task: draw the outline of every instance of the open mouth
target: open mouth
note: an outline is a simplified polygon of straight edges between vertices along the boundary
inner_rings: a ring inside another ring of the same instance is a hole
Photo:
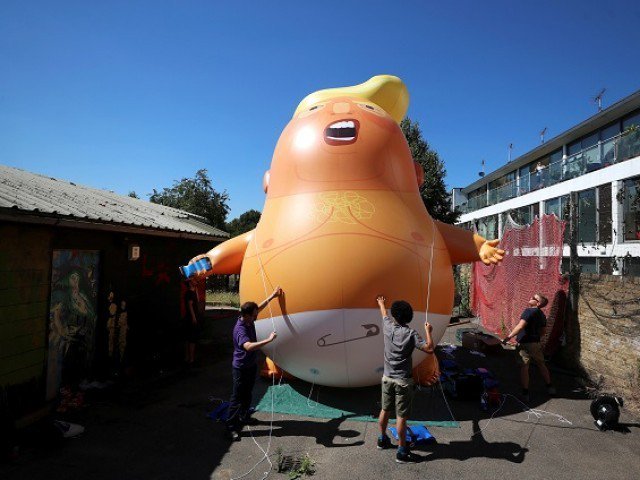
[[[359,122],[356,120],[344,120],[342,121],[336,122],[327,126],[324,132],[324,137],[327,144],[334,145],[343,145],[355,142],[357,138],[359,126]]]

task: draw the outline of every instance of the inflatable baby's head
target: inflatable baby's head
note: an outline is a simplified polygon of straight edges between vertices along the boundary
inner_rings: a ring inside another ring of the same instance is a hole
[[[285,128],[276,147],[270,171],[265,175],[264,188],[270,198],[306,193],[339,190],[376,190],[415,191],[422,180],[422,169],[415,168],[407,143],[399,125],[407,110],[409,98],[407,88],[397,76],[379,75],[357,86],[322,90],[311,94],[304,98],[297,108],[292,119]]]

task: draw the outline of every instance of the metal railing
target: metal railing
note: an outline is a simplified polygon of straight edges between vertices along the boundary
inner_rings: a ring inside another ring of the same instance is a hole
[[[584,150],[538,169],[496,188],[490,189],[482,194],[472,198],[457,207],[463,213],[468,213],[543,188],[557,184],[634,157],[640,156],[640,129],[632,129]]]

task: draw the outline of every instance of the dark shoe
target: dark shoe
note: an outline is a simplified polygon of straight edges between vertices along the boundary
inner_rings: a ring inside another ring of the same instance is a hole
[[[240,433],[234,430],[226,430],[225,437],[230,440],[233,441],[240,441],[241,437]]]
[[[390,448],[392,445],[390,439],[387,435],[383,435],[385,436],[379,436],[377,442],[377,449],[381,450],[384,449]]]
[[[414,456],[411,452],[408,451],[402,452],[398,450],[396,454],[396,462],[399,463],[403,464],[410,463],[414,463],[418,461],[418,458]]]

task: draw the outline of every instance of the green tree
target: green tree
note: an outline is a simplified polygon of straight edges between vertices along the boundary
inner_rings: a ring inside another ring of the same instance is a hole
[[[232,238],[243,233],[253,230],[256,226],[260,219],[261,214],[258,210],[251,209],[227,223],[226,230]]]
[[[179,181],[175,181],[171,188],[165,188],[160,192],[154,189],[150,197],[151,202],[183,210],[204,217],[212,225],[223,230],[229,210],[228,203],[229,197],[226,191],[220,193],[213,188],[212,183],[208,176],[206,169],[199,169],[193,178],[184,178]]]
[[[452,224],[458,220],[460,212],[451,210],[450,192],[448,194],[444,181],[446,170],[443,162],[439,157],[436,151],[432,150],[427,142],[423,137],[418,122],[413,122],[407,116],[400,125],[409,145],[413,159],[422,166],[424,173],[424,182],[420,189],[420,194],[427,209],[433,218],[442,222]]]
[[[140,198],[135,191],[130,191],[128,194],[129,197],[133,198],[138,199]]]

